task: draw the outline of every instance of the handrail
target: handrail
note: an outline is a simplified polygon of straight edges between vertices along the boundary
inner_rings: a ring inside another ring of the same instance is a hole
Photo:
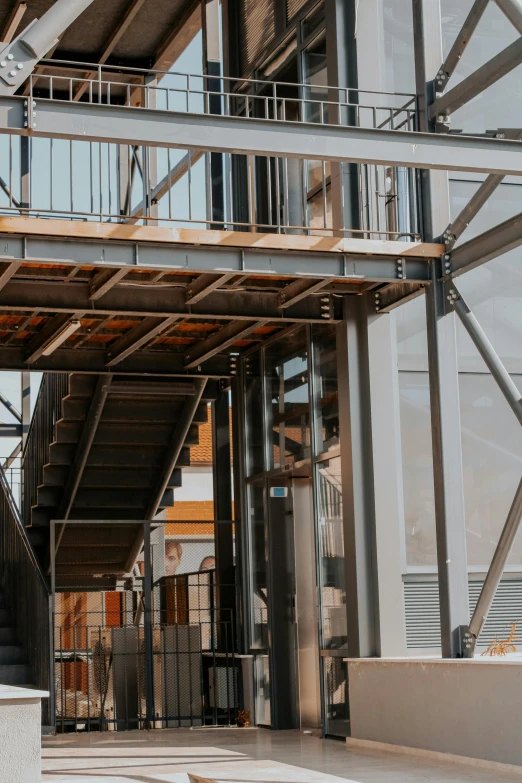
[[[351,86],[339,87],[323,84],[308,84],[300,82],[277,82],[268,80],[226,76],[215,76],[178,71],[167,71],[160,69],[151,69],[105,64],[100,64],[69,60],[47,59],[42,59],[39,64],[50,68],[57,65],[68,66],[76,66],[80,69],[87,71],[111,70],[117,73],[142,74],[146,75],[155,74],[161,74],[167,76],[177,76],[200,79],[213,82],[224,81],[246,84],[256,84],[272,87],[276,86],[287,87],[302,87],[317,90],[332,90],[356,92],[366,94],[385,95],[409,98],[416,101],[416,94],[410,93],[369,90]],[[37,79],[42,74],[36,74]]]
[[[17,531],[20,537],[28,557],[37,574],[44,589],[49,596],[50,590],[31,543],[28,537],[26,529],[19,509],[6,476],[4,468],[0,465],[0,485],[6,496],[15,521],[17,526]]]
[[[18,509],[6,478],[5,473],[0,466],[0,574],[5,608],[12,623],[16,630],[17,642],[22,648],[32,673],[32,684],[39,688],[50,692],[50,698],[42,705],[42,721],[44,725],[54,725],[54,660],[52,652],[53,630],[52,598],[46,581],[27,535]]]

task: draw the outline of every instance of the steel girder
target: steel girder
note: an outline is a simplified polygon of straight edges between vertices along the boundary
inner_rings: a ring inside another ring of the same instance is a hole
[[[451,253],[450,260],[450,267],[447,271],[454,277],[458,276],[522,245],[522,212],[455,248]]]
[[[468,171],[522,175],[522,145],[519,141],[466,136],[329,125],[174,112],[161,110],[34,98],[30,123],[24,113],[29,102],[22,98],[2,97],[0,101],[0,133],[103,142],[264,156],[405,166],[415,168]]]
[[[98,302],[92,302],[89,297],[89,285],[63,282],[47,282],[23,280],[12,280],[0,293],[0,311],[32,311],[75,314],[75,313],[140,316],[182,317],[186,319],[251,320],[285,322],[312,322],[323,323],[341,318],[332,301],[326,311],[320,297],[309,297],[281,311],[277,292],[239,291],[215,291],[199,303],[193,305],[185,301],[185,291],[181,288],[148,288],[144,286],[113,288]]]
[[[28,367],[24,348],[14,347],[0,347],[0,371],[17,371],[30,369],[36,372],[85,373],[92,374],[112,374],[116,376],[145,375],[174,378],[203,377],[218,379],[235,375],[235,363],[227,355],[214,356],[203,365],[192,369],[186,369],[183,353],[163,353],[156,351],[142,351],[134,353],[114,366],[107,366],[107,353],[105,349],[96,349],[81,351],[68,348],[60,348],[49,356],[43,356]],[[21,424],[0,425],[0,434],[13,436],[21,434]]]
[[[382,248],[386,243],[374,242],[375,256],[368,252],[335,253],[305,252],[219,246],[204,246],[132,241],[123,242],[103,239],[72,239],[65,237],[18,236],[0,233],[0,260],[5,261],[5,266],[0,272],[0,291],[17,270],[21,261],[51,264],[89,265],[102,267],[129,267],[128,272],[138,269],[225,274],[232,272],[249,275],[282,275],[386,282],[399,280],[398,257],[382,255]],[[404,273],[408,280],[422,282],[429,280],[428,258],[409,256],[409,243],[392,243],[402,245]],[[204,299],[199,291],[196,300]]]

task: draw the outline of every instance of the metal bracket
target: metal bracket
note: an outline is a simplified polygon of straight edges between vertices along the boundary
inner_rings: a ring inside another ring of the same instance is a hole
[[[405,258],[399,258],[397,261],[397,277],[401,280],[406,279],[407,276],[406,271],[406,262]]]
[[[321,317],[327,320],[331,319],[333,317],[332,298],[329,296],[321,296]]]
[[[459,653],[458,657],[468,659],[474,658],[474,653],[477,640],[475,636],[470,631],[468,625],[462,625],[457,628],[459,643],[458,642]]]

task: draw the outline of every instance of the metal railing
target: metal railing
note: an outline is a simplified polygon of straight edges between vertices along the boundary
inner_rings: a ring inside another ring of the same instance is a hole
[[[29,81],[29,97],[76,102],[83,102],[202,114],[213,114],[289,122],[303,122],[336,125],[352,125],[394,130],[415,130],[417,126],[417,100],[415,94],[365,90],[358,88],[230,77],[133,68],[56,60],[42,60],[42,65],[56,73],[31,74]],[[79,75],[70,75],[71,71],[79,71]],[[61,73],[66,68],[68,75]]]
[[[236,648],[233,611],[215,608],[215,573],[211,571],[160,578],[154,585],[150,626],[147,614],[138,610],[143,594],[143,580],[139,577],[122,581],[116,592],[56,593],[54,652],[56,692],[56,723],[58,731],[91,731],[235,725],[242,702],[242,672]],[[151,701],[153,718],[148,718]]]
[[[0,213],[117,223],[328,236],[341,236],[410,241],[419,239],[418,196],[414,172],[398,167],[358,165],[356,181],[359,194],[359,215],[354,228],[333,215],[332,166],[329,162],[253,156],[59,139],[33,138],[24,146],[18,137],[0,137]],[[49,61],[44,64],[49,73],[30,75],[29,101],[38,115],[38,100],[151,109],[158,111],[231,116],[249,120],[361,126],[388,130],[413,130],[418,126],[415,95],[371,92],[325,86],[209,77],[198,75]],[[354,181],[354,164],[342,163],[339,177],[333,177],[342,191],[334,197],[343,204],[349,203]],[[64,67],[69,72],[80,74],[63,76]],[[26,171],[22,188],[21,170]]]
[[[24,684],[35,686],[50,693],[50,699],[45,699],[42,703],[42,724],[52,726],[54,717],[54,697],[52,645],[52,606],[50,592],[26,533],[24,526],[4,472],[0,466],[0,589],[3,600],[3,607],[7,612],[10,621],[16,630],[17,642],[22,647],[31,670],[32,680]]]
[[[30,520],[31,507],[37,504],[37,487],[43,483],[43,466],[49,462],[50,444],[54,441],[55,433],[55,424],[62,416],[62,401],[68,390],[68,374],[52,373],[46,373],[41,384],[29,430],[25,447],[22,458],[23,496],[22,513],[26,523]]]

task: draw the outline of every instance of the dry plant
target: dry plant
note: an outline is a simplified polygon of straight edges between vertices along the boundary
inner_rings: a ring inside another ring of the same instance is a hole
[[[516,637],[516,624],[512,624],[510,633],[507,639],[500,640],[496,636],[481,655],[484,656],[488,656],[492,657],[499,656],[504,656],[510,653],[517,652],[517,647],[513,642],[520,641],[520,637]]]
[[[250,727],[250,710],[238,710],[237,721],[237,725],[240,727]]]

